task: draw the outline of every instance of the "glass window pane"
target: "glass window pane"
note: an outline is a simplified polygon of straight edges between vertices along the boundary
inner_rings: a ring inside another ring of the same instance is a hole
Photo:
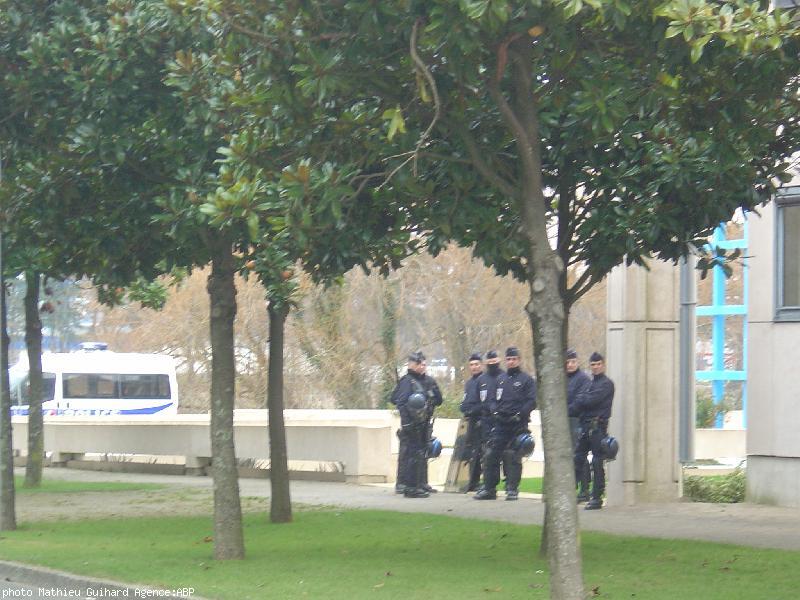
[[[132,374],[132,375],[120,375],[121,387],[121,397],[132,399],[140,398],[161,399],[166,399],[170,398],[169,377],[164,374]]]
[[[89,375],[85,374],[71,374],[65,373],[63,376],[63,398],[89,398]]]
[[[96,391],[94,397],[101,398],[114,398],[118,397],[116,389],[116,378],[114,375],[102,374],[90,376],[95,379]]]
[[[55,389],[56,377],[54,373],[46,373],[46,371],[43,375],[43,391],[42,398],[43,402],[48,401],[53,401],[55,394]]]
[[[28,374],[16,387],[12,388],[12,402],[17,405],[29,405],[30,401],[30,379]],[[43,380],[42,397],[42,402],[53,400],[55,392],[55,373],[43,372],[42,376]]]
[[[789,205],[782,207],[783,217],[783,280],[783,292],[782,305],[786,307],[800,307],[800,205]]]
[[[117,387],[117,376],[112,374],[73,374],[65,373],[63,376],[63,394],[64,398],[119,398]]]

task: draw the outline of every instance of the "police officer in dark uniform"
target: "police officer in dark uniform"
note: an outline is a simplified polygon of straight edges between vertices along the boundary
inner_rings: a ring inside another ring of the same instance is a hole
[[[486,470],[485,461],[485,457],[492,431],[494,427],[494,421],[490,407],[489,398],[496,398],[500,380],[505,376],[505,371],[501,368],[497,350],[491,350],[486,353],[485,364],[485,371],[478,379],[478,388],[479,394],[482,404],[482,412],[480,421],[482,438],[481,441],[481,454],[480,459],[484,476]],[[505,466],[503,475],[505,476]]]
[[[506,486],[506,500],[517,500],[522,471],[521,459],[511,449],[511,444],[519,434],[526,433],[531,413],[536,407],[536,385],[534,379],[520,369],[520,353],[516,347],[511,347],[506,350],[506,373],[497,379],[496,394],[487,398],[492,415],[494,424],[485,455],[485,466],[484,487],[473,497],[478,500],[496,500],[496,488],[500,479],[500,462],[503,461],[507,479]]]
[[[594,352],[590,358],[590,368],[593,376],[589,387],[579,395],[576,402],[579,413],[580,429],[580,436],[575,453],[575,468],[577,473],[587,459],[588,451],[592,453],[592,468],[593,482],[590,499],[585,508],[589,510],[601,509],[605,487],[604,457],[601,442],[607,436],[608,424],[611,414],[614,392],[614,384],[605,374],[605,361],[601,354]]]
[[[392,394],[390,402],[398,407],[401,419],[401,429],[397,432],[400,442],[396,491],[410,498],[421,498],[428,497],[432,489],[427,483],[427,451],[432,432],[432,425],[431,421],[435,407],[442,404],[442,395],[434,379],[426,374],[427,366],[425,356],[419,351],[408,356],[408,373],[401,378]]]
[[[587,390],[591,383],[591,379],[579,366],[577,355],[575,349],[568,349],[565,356],[565,367],[567,378],[567,397],[569,421],[573,452],[577,450],[577,444],[580,437],[580,423],[579,416],[580,412],[577,405],[577,400],[580,394]],[[577,502],[584,502],[589,500],[590,475],[588,459],[579,467],[576,466],[576,481],[579,487]]]
[[[467,455],[461,457],[463,461],[469,457],[469,477],[467,491],[473,491],[477,489],[481,474],[482,442],[481,420],[483,416],[485,395],[481,398],[478,383],[480,377],[483,372],[482,358],[480,354],[474,353],[469,357],[468,367],[471,377],[464,384],[464,396],[459,408],[467,420],[466,442],[465,447]]]

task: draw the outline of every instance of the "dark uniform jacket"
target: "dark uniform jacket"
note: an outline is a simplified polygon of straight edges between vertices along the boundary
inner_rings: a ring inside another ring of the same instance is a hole
[[[486,418],[491,417],[492,411],[490,401],[496,399],[497,391],[501,381],[505,378],[505,373],[502,369],[498,369],[498,371],[493,374],[487,371],[479,375],[477,383],[478,391],[482,404],[482,416]]]
[[[440,391],[434,379],[430,376],[417,373],[409,370],[399,381],[390,399],[391,403],[397,406],[400,413],[402,425],[409,424],[412,420],[406,407],[409,397],[414,393],[420,392],[426,396],[428,415],[428,419],[432,416],[434,408],[442,404],[443,399]]]
[[[467,417],[481,417],[483,410],[483,403],[481,399],[479,388],[479,379],[482,374],[478,373],[465,382],[463,399],[460,405],[461,412]]]
[[[580,410],[577,403],[578,397],[582,394],[587,391],[592,381],[589,375],[580,369],[572,373],[567,373],[567,393],[568,417],[580,417]]]
[[[536,408],[536,383],[530,375],[518,369],[513,369],[497,379],[497,394],[488,397],[490,412],[497,415],[498,420],[509,419],[519,415],[521,421],[527,423],[530,417],[530,413]]]
[[[577,405],[580,412],[580,417],[582,420],[596,418],[607,421],[610,418],[614,393],[614,384],[604,373],[593,377],[589,386],[577,397]]]

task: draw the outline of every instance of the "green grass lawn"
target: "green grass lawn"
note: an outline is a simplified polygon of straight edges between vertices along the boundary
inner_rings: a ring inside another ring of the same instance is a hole
[[[264,514],[246,515],[247,558],[241,561],[213,562],[210,517],[119,519],[24,524],[18,531],[4,532],[0,545],[0,558],[43,565],[83,574],[172,588],[191,587],[201,596],[224,599],[367,598],[425,599],[548,598],[547,563],[537,557],[540,532],[538,527],[424,514],[325,509],[295,512],[295,523],[273,525]],[[737,600],[798,598],[797,566],[800,552],[757,549],[691,541],[656,540],[585,532],[582,536],[586,590],[601,598]]]
[[[543,489],[543,478],[539,477],[534,478],[523,478],[520,482],[520,491],[523,492],[541,494]]]
[[[34,488],[24,487],[24,476],[15,476],[15,492],[19,494],[62,493],[99,492],[131,491],[164,489],[164,485],[149,483],[115,482],[93,482],[67,481],[47,479],[43,479],[40,487]]]

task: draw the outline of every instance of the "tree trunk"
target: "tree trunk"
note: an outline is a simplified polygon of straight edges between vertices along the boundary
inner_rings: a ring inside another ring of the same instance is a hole
[[[540,557],[547,557],[548,549],[549,538],[548,531],[549,513],[546,493],[551,475],[548,472],[549,462],[545,460],[544,469],[543,495],[544,509],[544,521],[539,551]],[[565,308],[565,316],[562,325],[562,343],[564,347],[562,351],[562,357],[565,357],[567,348],[569,344],[569,308]],[[565,288],[563,284],[564,279],[562,276],[561,292],[563,295]],[[574,446],[572,449],[572,456],[574,459]]]
[[[582,571],[579,545],[573,455],[567,417],[565,378],[563,364],[563,346],[559,316],[562,310],[556,287],[548,285],[547,280],[555,269],[547,265],[547,252],[532,248],[532,256],[537,274],[531,283],[531,300],[527,307],[535,344],[538,384],[538,394],[541,416],[546,468],[544,485],[546,493],[545,529],[547,533],[547,553],[551,569],[551,592],[553,599],[583,599]]]
[[[269,427],[271,496],[270,521],[274,523],[292,522],[292,514],[288,465],[288,458],[284,418],[283,383],[285,322],[288,314],[288,307],[270,301],[268,306],[269,320],[269,332],[268,403]]]
[[[214,484],[214,558],[219,560],[240,559],[244,557],[242,519],[233,431],[233,417],[235,382],[234,339],[234,323],[236,312],[236,291],[234,281],[235,270],[231,242],[217,233],[211,242],[212,258],[212,269],[207,285],[210,301],[210,332],[212,355],[211,390],[211,427],[212,469]]]
[[[9,363],[8,357],[9,339],[7,332],[7,307],[5,283],[2,260],[2,234],[0,231],[0,530],[7,531],[16,529],[13,457],[10,386],[8,373]]]
[[[42,326],[39,311],[40,276],[38,272],[25,272],[26,292],[24,300],[25,308],[25,338],[28,358],[29,370],[28,452],[26,465],[25,482],[25,487],[39,487],[41,483],[44,454],[44,438],[42,409],[43,389],[42,365],[41,359],[42,347]]]
[[[397,366],[398,360],[396,346],[398,311],[398,284],[396,279],[381,280],[381,312],[380,339],[384,354],[384,359],[381,368],[382,373],[381,394],[381,403],[389,407],[388,401],[398,380]]]
[[[510,130],[515,136],[520,157],[520,186],[517,198],[522,230],[527,242],[528,280],[531,299],[526,307],[532,330],[538,380],[538,403],[541,414],[543,443],[545,450],[546,521],[551,598],[559,600],[580,600],[584,598],[572,452],[567,414],[563,327],[565,316],[565,304],[560,284],[565,264],[550,246],[547,228],[547,202],[543,192],[538,114],[531,69],[531,45],[523,39],[512,46],[512,69],[513,99],[511,105],[502,94],[496,81],[491,91]]]

